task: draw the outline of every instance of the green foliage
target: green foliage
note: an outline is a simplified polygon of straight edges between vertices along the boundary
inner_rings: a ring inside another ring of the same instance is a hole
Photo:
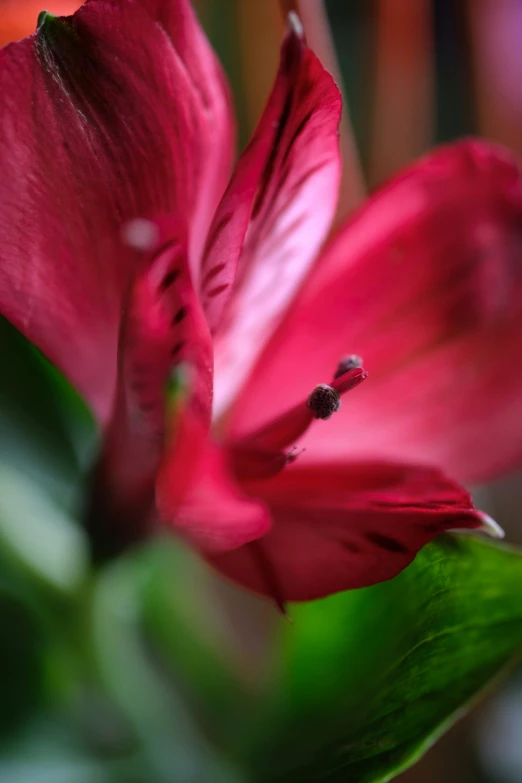
[[[83,401],[57,370],[0,315],[0,353],[5,364],[0,379],[0,469],[5,466],[16,469],[45,488],[45,492],[68,508],[76,507],[79,500],[80,484],[97,446],[97,433],[93,418]]]
[[[101,684],[127,723],[139,750],[146,773],[142,783],[170,783],[174,780],[189,783],[240,783],[241,778],[231,765],[223,761],[202,734],[176,680],[176,671],[163,665],[149,639],[143,632],[143,597],[154,568],[154,551],[144,550],[133,557],[128,557],[104,570],[95,584],[92,596],[92,616],[91,636],[93,659]],[[181,617],[176,624],[172,616],[167,616],[169,633],[179,640],[183,639],[186,629]],[[213,665],[213,655],[210,649],[206,662],[209,667]]]
[[[26,571],[30,578],[39,580],[41,587],[68,592],[78,589],[86,574],[88,554],[85,536],[74,518],[74,512],[79,511],[90,459],[95,452],[97,435],[93,420],[84,403],[56,369],[51,366],[12,326],[0,317],[0,352],[7,360],[8,371],[3,374],[0,383],[0,555],[8,563]]]
[[[161,644],[155,653],[143,627],[147,612],[153,626],[156,584],[165,599],[165,568],[180,560],[173,547],[146,548],[96,572],[90,564],[88,543],[81,524],[83,497],[88,490],[90,469],[97,447],[96,427],[86,407],[62,376],[5,321],[0,320],[0,349],[9,359],[9,370],[0,380],[0,598],[2,703],[0,709],[0,779],[20,783],[54,783],[73,780],[88,783],[221,783],[239,783],[241,776],[203,736],[175,680],[175,672],[160,662]],[[169,614],[166,635],[183,638],[191,612],[185,607],[181,615]],[[183,556],[187,577],[195,557]],[[204,663],[211,665],[213,649],[207,644]]]
[[[0,465],[0,545],[11,558],[18,559],[21,566],[57,590],[68,591],[79,588],[85,576],[87,567],[87,543],[81,531],[62,508],[36,483],[23,474],[4,465]]]
[[[517,550],[468,538],[447,536],[426,547],[411,566],[391,582],[337,596],[308,606],[294,607],[291,613],[295,622],[282,635],[279,666],[272,695],[259,714],[259,721],[244,741],[254,781],[314,781],[372,783],[388,781],[420,757],[441,732],[456,719],[474,696],[522,650],[522,558]]]

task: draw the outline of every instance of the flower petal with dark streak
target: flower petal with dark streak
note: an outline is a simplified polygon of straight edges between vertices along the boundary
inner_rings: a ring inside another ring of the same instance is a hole
[[[200,304],[193,287],[188,262],[188,252],[182,224],[169,220],[150,222],[139,221],[139,226],[128,227],[129,238],[137,228],[155,240],[148,250],[135,249],[137,276],[125,299],[122,323],[119,336],[117,387],[115,401],[107,427],[93,485],[87,523],[93,540],[105,549],[104,555],[142,536],[150,524],[154,505],[155,480],[166,438],[166,418],[167,389],[171,375],[182,366],[191,383],[190,413],[196,420],[201,431],[208,436],[212,407],[213,363],[212,342]]]
[[[210,234],[201,279],[202,300],[212,331],[216,333],[216,413],[221,414],[237,393],[253,362],[308,271],[329,229],[336,207],[340,174],[338,127],[341,109],[341,97],[333,80],[304,42],[299,31],[291,28],[283,45],[279,70],[273,89],[252,140],[239,160],[229,187],[218,209]]]
[[[235,481],[227,460],[227,453],[209,440],[207,432],[188,407],[179,411],[174,423],[174,428],[159,470],[156,485],[156,502],[159,514],[172,531],[183,537],[206,553],[214,553],[231,550],[264,536],[271,527],[270,516],[264,504],[246,495]]]
[[[276,602],[313,600],[336,592],[371,585],[394,577],[410,563],[421,548],[436,536],[450,529],[482,528],[482,516],[474,509],[469,494],[434,469],[389,463],[369,463],[323,464],[304,467],[299,462],[267,482],[254,482],[244,486],[267,505],[273,518],[272,530],[253,547],[249,545],[212,558],[212,562],[222,573],[253,591],[273,598]]]

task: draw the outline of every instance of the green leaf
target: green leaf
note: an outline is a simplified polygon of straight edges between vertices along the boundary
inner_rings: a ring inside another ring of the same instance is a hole
[[[60,506],[33,480],[0,462],[0,546],[8,556],[31,574],[61,592],[69,592],[77,590],[85,576],[88,564],[88,548],[85,536]]]
[[[507,547],[468,538],[446,536],[426,547],[407,570],[390,582],[291,609],[294,622],[283,631],[282,652],[284,658],[270,697],[258,713],[258,720],[245,728],[242,740],[253,781],[272,782],[385,783],[415,762],[444,730],[459,717],[479,691],[510,663],[522,648],[522,554]]]
[[[6,365],[0,380],[0,548],[13,564],[60,592],[70,592],[77,588],[84,575],[87,564],[87,542],[76,518],[81,505],[87,473],[97,445],[97,433],[93,418],[82,400],[57,370],[4,319],[0,317],[0,351]]]
[[[56,715],[45,713],[39,713],[27,725],[23,731],[17,733],[16,738],[0,746],[0,780],[12,783],[119,783],[142,783],[148,777],[139,757],[129,754],[118,757],[102,757],[96,754],[84,734],[80,734],[75,723],[75,716],[69,716],[68,721],[58,720]]]
[[[17,596],[0,589],[0,620],[3,631],[2,636],[3,640],[0,649],[0,668],[2,680],[2,696],[0,714],[0,736],[16,731],[22,722],[42,701],[44,676],[42,656],[40,652],[45,643],[41,619],[34,610]]]
[[[36,585],[11,568],[11,564],[0,558],[0,626],[2,630],[2,643],[0,647],[0,667],[2,686],[2,698],[0,704],[0,759],[3,753],[3,743],[11,737],[15,740],[19,735],[21,729],[31,718],[34,712],[46,709],[54,709],[74,696],[77,683],[77,662],[71,649],[69,631],[72,616],[64,602],[44,601]],[[0,773],[0,781],[5,778]]]
[[[142,597],[150,577],[149,550],[143,549],[118,561],[102,571],[93,588],[92,623],[93,657],[100,681],[129,724],[148,769],[147,780],[153,783],[171,783],[174,779],[188,783],[239,783],[242,778],[232,765],[221,757],[201,732],[174,672],[167,672],[153,653],[142,627]],[[170,624],[170,633],[181,642],[179,625]],[[169,623],[172,618],[166,617],[165,622]]]
[[[151,647],[168,670],[175,676],[183,678],[186,694],[209,725],[213,726],[213,735],[226,745],[228,732],[234,731],[238,713],[242,715],[257,678],[255,655],[249,655],[239,634],[243,629],[251,641],[252,632],[242,615],[239,623],[235,623],[230,614],[232,610],[229,592],[224,590],[221,580],[199,556],[170,535],[158,539],[148,550],[147,577],[144,581],[141,598],[142,623]],[[255,624],[257,646],[268,645],[270,640],[263,640],[263,630]],[[254,607],[248,604],[249,617],[255,622]]]
[[[0,316],[0,349],[5,369],[0,376],[0,462],[24,473],[44,488],[47,493],[72,509],[78,502],[79,487],[97,446],[97,431],[92,415],[79,396],[63,377],[28,341]]]

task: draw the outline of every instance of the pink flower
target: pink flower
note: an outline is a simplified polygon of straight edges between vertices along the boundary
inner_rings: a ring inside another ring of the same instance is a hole
[[[91,405],[105,434],[93,488],[89,521],[96,545],[109,551],[144,535],[160,521],[191,541],[226,575],[278,602],[307,599],[391,578],[407,565],[422,546],[445,529],[485,527],[485,517],[474,509],[469,494],[440,472],[442,468],[463,482],[487,478],[518,463],[522,451],[521,274],[522,183],[518,166],[505,150],[473,140],[443,148],[416,164],[374,195],[321,252],[335,209],[340,168],[337,128],[342,100],[333,81],[307,46],[294,19],[282,48],[280,71],[254,136],[230,175],[234,144],[230,102],[224,78],[186,0],[89,0],[72,18],[43,17],[36,35],[1,51],[0,311],[70,378]],[[341,395],[361,382],[367,374],[353,354],[363,355],[370,379],[340,402]],[[166,405],[165,389],[174,373],[176,387]]]

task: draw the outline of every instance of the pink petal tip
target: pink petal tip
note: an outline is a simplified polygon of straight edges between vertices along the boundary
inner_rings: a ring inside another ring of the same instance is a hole
[[[505,533],[501,526],[491,517],[487,514],[483,512],[478,512],[482,522],[481,526],[477,529],[494,539],[502,539],[505,537]]]
[[[295,11],[289,11],[287,18],[287,28],[289,33],[295,34],[298,38],[303,39],[304,37],[304,29],[301,21],[298,15]]]

